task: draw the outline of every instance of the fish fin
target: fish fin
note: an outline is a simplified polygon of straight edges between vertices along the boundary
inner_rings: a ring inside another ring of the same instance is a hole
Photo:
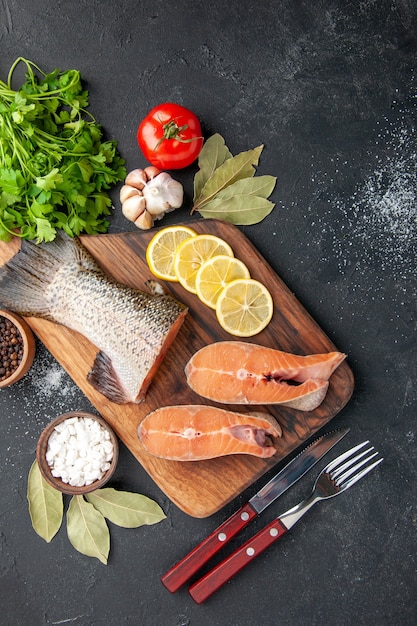
[[[114,369],[111,359],[104,353],[101,350],[96,356],[93,366],[90,372],[88,373],[87,378],[91,385],[111,401],[120,404],[128,403],[132,400],[127,397],[125,390],[124,390]]]
[[[152,295],[157,296],[167,295],[167,290],[159,282],[152,279],[145,281],[145,285],[149,290]]]

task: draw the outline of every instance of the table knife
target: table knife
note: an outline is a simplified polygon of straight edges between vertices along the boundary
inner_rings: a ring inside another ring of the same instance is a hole
[[[189,579],[213,556],[253,519],[257,516],[305,474],[335,445],[349,432],[349,428],[341,428],[322,435],[307,446],[279,472],[246,503],[161,577],[161,581],[170,592],[174,593]]]

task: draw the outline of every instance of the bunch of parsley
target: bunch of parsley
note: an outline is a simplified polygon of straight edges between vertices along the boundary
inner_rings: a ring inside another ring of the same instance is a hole
[[[46,74],[32,62],[19,57],[10,69],[7,84],[0,80],[0,239],[6,241],[15,236],[40,242],[53,240],[59,228],[72,237],[82,233],[95,234],[107,231],[109,223],[104,216],[111,214],[111,199],[105,190],[125,178],[126,171],[115,141],[102,141],[103,133],[93,116],[88,111],[88,92],[83,90],[80,73],[76,70],[56,71]],[[12,87],[12,77],[19,62],[25,64],[25,81],[16,92]]]

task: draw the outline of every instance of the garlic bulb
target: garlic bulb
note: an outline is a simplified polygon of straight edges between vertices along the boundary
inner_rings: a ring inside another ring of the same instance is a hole
[[[168,173],[162,172],[146,184],[142,191],[143,195],[146,199],[146,208],[151,214],[159,219],[167,212],[180,207],[183,201],[183,188],[181,184],[173,179]]]
[[[139,169],[134,170],[129,173],[120,191],[120,200],[122,204],[122,212],[127,219],[134,222],[137,227],[143,229],[148,229],[152,227],[155,219],[160,219],[168,212],[181,207],[183,200],[183,188],[181,184],[173,179],[168,173],[162,172],[152,165],[143,170]]]

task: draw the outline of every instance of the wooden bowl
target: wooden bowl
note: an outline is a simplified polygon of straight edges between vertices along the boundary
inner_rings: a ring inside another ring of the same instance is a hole
[[[48,484],[65,494],[70,495],[82,495],[91,492],[104,486],[109,480],[113,474],[116,468],[118,460],[119,450],[118,440],[114,432],[107,422],[101,417],[90,413],[79,411],[75,411],[63,414],[51,421],[41,434],[37,445],[36,456],[39,468],[42,475]],[[49,439],[56,425],[71,417],[87,417],[95,420],[109,432],[111,441],[113,445],[113,457],[109,468],[103,477],[88,485],[82,486],[72,486],[62,481],[60,477],[53,477],[51,469],[46,459],[46,455]]]
[[[0,309],[0,316],[9,320],[18,330],[23,340],[23,356],[19,365],[8,378],[0,381],[0,389],[5,388],[15,383],[23,377],[30,368],[33,362],[36,350],[36,345],[34,336],[32,330],[24,319],[18,315],[12,312],[6,310]]]

